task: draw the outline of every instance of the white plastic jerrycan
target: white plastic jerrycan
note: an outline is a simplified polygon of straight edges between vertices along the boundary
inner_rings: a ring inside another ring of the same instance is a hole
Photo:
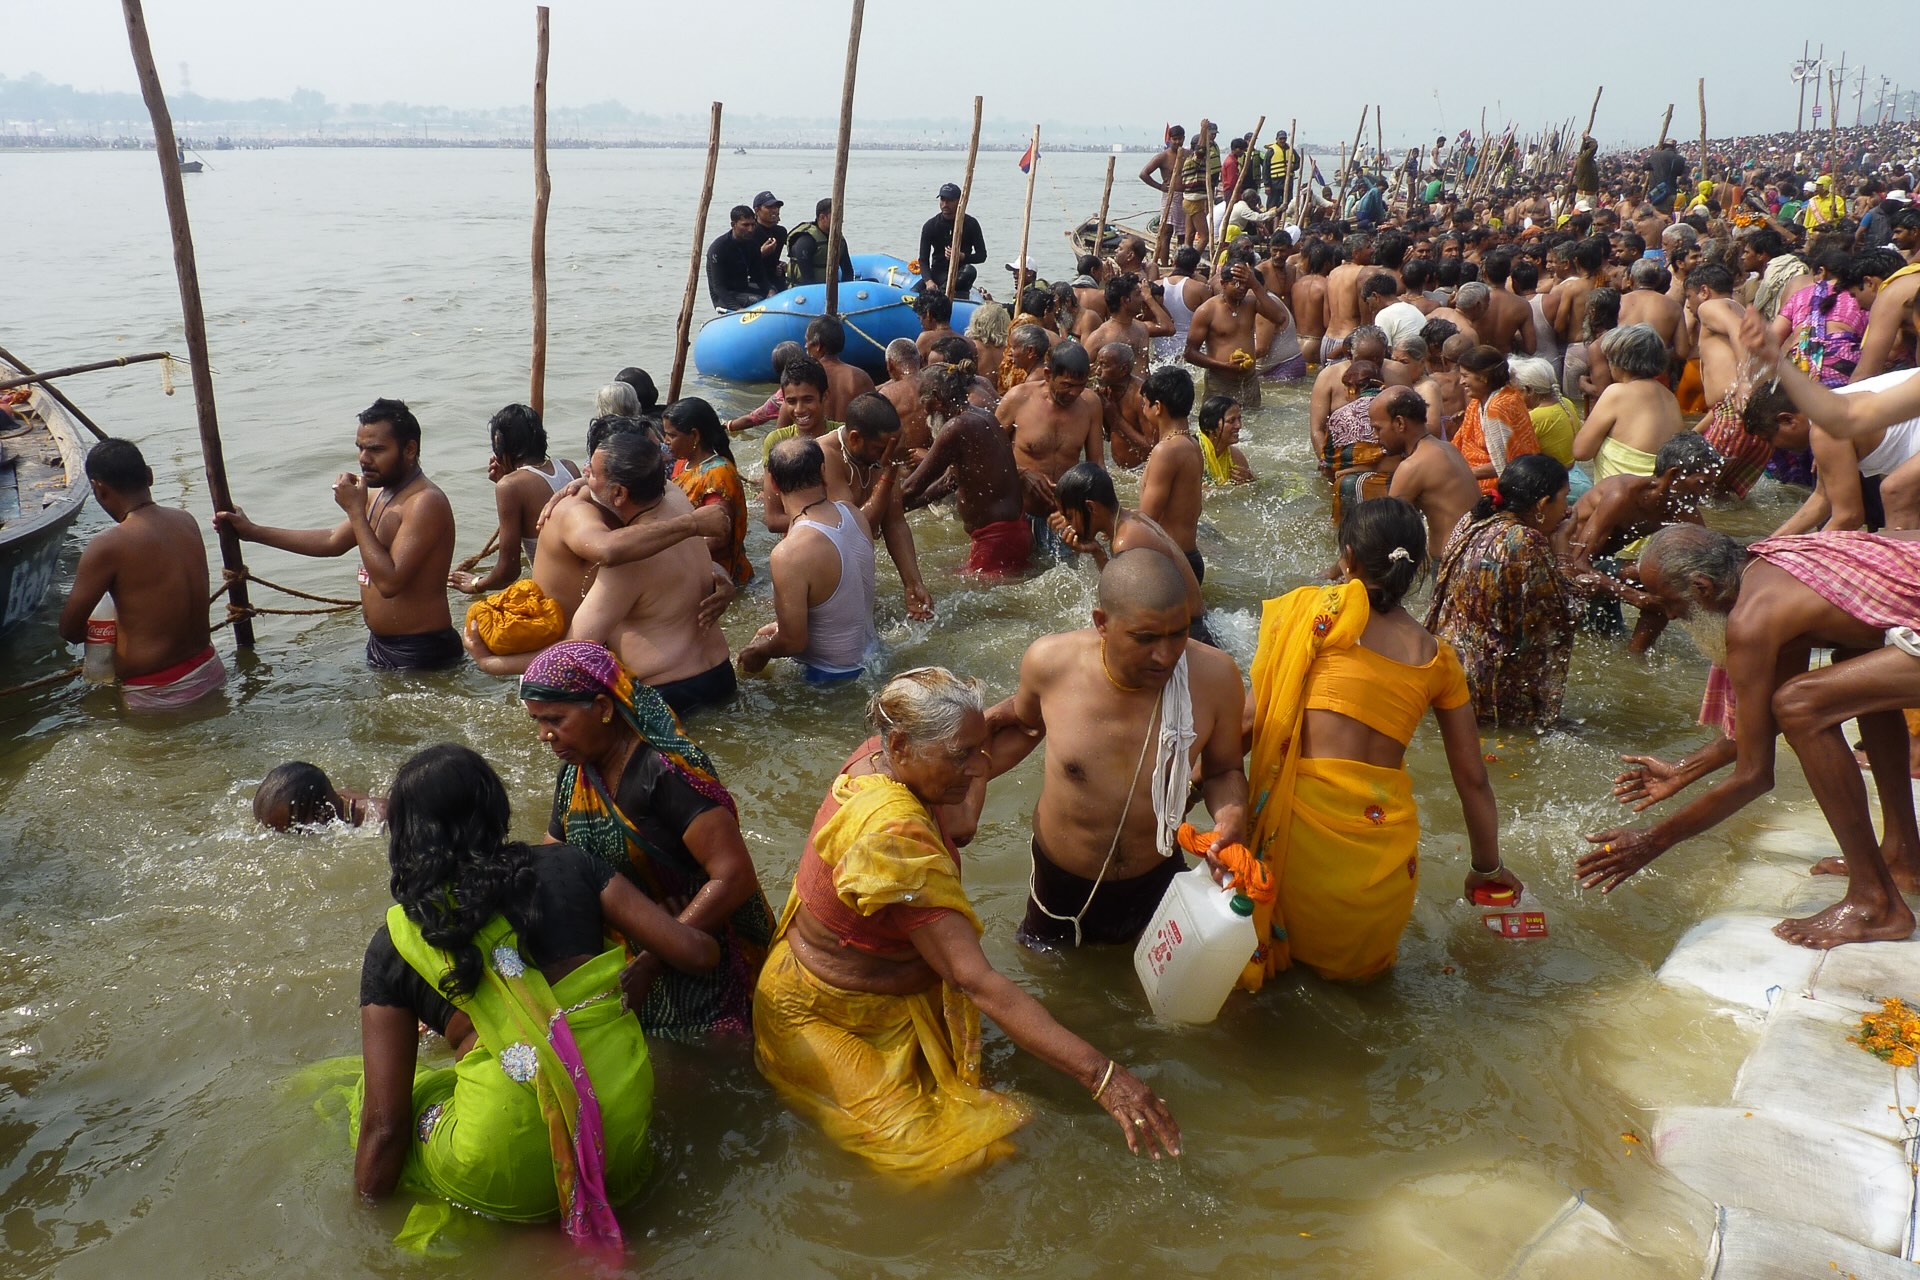
[[[1155,1016],[1168,1022],[1205,1023],[1214,1020],[1257,945],[1252,899],[1215,883],[1205,862],[1174,877],[1136,948],[1134,964]]]

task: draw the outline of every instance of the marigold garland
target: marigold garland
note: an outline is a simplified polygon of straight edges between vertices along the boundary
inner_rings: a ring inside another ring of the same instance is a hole
[[[1912,1067],[1920,1057],[1920,1014],[1900,998],[1885,998],[1879,1012],[1862,1015],[1860,1034],[1848,1037],[1849,1041],[1895,1067]]]

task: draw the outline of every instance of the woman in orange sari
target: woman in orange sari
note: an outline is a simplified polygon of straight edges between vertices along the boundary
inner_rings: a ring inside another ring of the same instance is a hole
[[[1083,1085],[1120,1126],[1131,1149],[1179,1154],[1179,1131],[1163,1102],[1124,1067],[1057,1023],[1042,1005],[995,970],[980,947],[981,926],[961,885],[958,843],[969,838],[984,800],[991,740],[980,683],[928,666],[897,675],[871,702],[868,715],[876,731],[843,765],[816,817],[752,1005],[756,1064],[781,1096],[838,1144],[883,1171],[912,1181],[976,1168],[1014,1150],[1008,1138],[1030,1115],[1023,1102],[982,1087],[980,1013],[992,1016],[1012,1042]]]
[[[747,499],[732,452],[728,432],[709,403],[698,397],[685,397],[670,404],[661,416],[665,441],[675,460],[672,477],[696,508],[719,502],[728,506],[733,525],[730,534],[706,538],[712,559],[740,586],[750,581],[754,573],[744,546],[747,533]]]
[[[1401,606],[1426,560],[1427,534],[1419,512],[1401,499],[1381,498],[1354,505],[1341,525],[1340,585],[1308,586],[1266,603],[1252,674],[1253,725],[1248,773],[1253,806],[1251,849],[1267,866],[1279,891],[1274,921],[1242,983],[1253,987],[1297,961],[1332,980],[1367,980],[1391,967],[1413,904],[1419,869],[1419,820],[1403,758],[1412,735],[1430,707],[1438,724],[1467,825],[1472,860],[1464,886],[1521,887],[1499,856],[1497,815],[1465,675],[1455,651],[1421,627]]]
[[[1513,457],[1541,452],[1524,395],[1511,384],[1507,358],[1493,346],[1478,345],[1461,357],[1458,365],[1467,402],[1462,424],[1452,441],[1471,466],[1483,493],[1492,494],[1499,474]]]

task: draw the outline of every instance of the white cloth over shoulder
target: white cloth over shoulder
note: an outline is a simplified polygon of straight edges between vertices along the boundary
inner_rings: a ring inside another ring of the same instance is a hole
[[[1163,857],[1172,856],[1178,848],[1177,833],[1185,820],[1192,767],[1190,753],[1196,737],[1189,683],[1188,656],[1183,652],[1161,693],[1158,739],[1150,784],[1156,823],[1156,849]]]

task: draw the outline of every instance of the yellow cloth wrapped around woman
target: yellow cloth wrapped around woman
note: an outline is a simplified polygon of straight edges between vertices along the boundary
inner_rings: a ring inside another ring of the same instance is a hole
[[[970,1170],[1013,1151],[1006,1137],[1026,1122],[1028,1111],[1018,1100],[981,1087],[981,1035],[979,1010],[965,994],[943,982],[910,996],[849,991],[829,984],[804,968],[785,937],[800,901],[799,889],[790,897],[756,988],[753,1009],[756,1065],[790,1106],[817,1123],[835,1143],[887,1173],[914,1180]],[[832,873],[836,897],[865,916],[896,904],[953,910],[980,929],[934,819],[908,788],[882,775],[842,776],[832,786],[841,807],[812,834],[811,846]]]
[[[468,627],[477,629],[480,638],[494,654],[508,655],[539,651],[566,638],[567,621],[560,605],[545,594],[532,578],[521,578],[496,594],[480,599],[469,606],[465,620]]]

